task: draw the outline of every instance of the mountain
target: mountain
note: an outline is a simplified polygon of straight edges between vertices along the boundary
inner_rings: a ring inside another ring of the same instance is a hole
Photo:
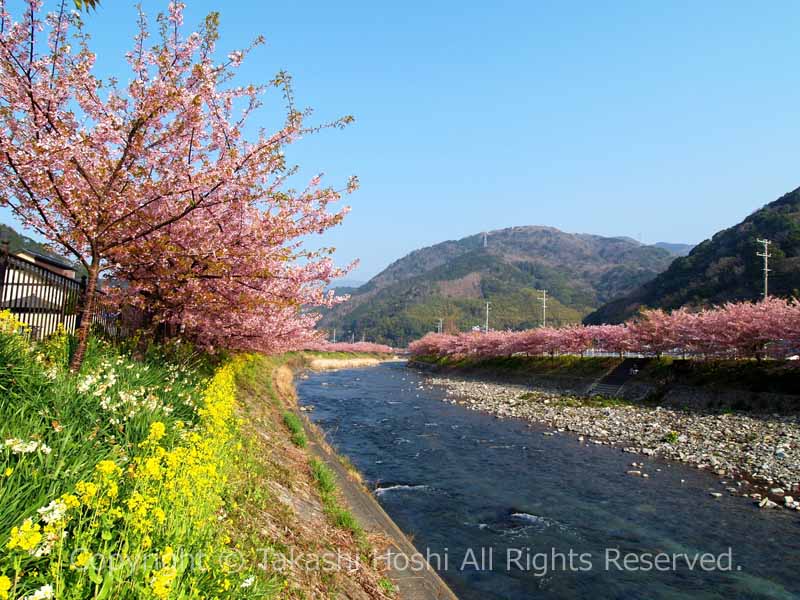
[[[757,243],[757,239],[772,239],[771,249],[769,288],[771,294],[783,296],[800,296],[800,192],[798,188],[753,213],[739,224],[719,232],[697,246],[685,257],[676,259],[668,269],[657,277],[631,292],[603,306],[585,319],[586,323],[618,323],[633,315],[642,307],[672,309],[686,305],[705,305],[718,304],[728,301],[751,300],[759,298],[763,292],[763,259],[756,254],[764,249]]]
[[[347,279],[339,279],[334,281],[333,281],[327,286],[326,290],[334,290],[339,295],[349,294],[365,284],[366,282],[361,280]]]
[[[18,232],[10,226],[0,223],[0,241],[9,241],[9,253],[16,253],[22,251],[30,252],[54,259],[69,265],[74,265],[78,279],[87,273],[85,267],[74,260],[65,258],[49,249],[48,246]]]
[[[340,279],[332,282],[332,288],[344,288],[355,289],[361,287],[367,282],[362,280],[348,279]]]
[[[25,250],[64,261],[65,259],[49,250],[47,246],[19,233],[11,227],[4,224],[0,224],[0,240],[9,241],[9,252],[14,253]]]
[[[528,226],[488,232],[485,248],[483,234],[445,242],[415,251],[395,262],[358,289],[350,290],[351,298],[325,315],[321,325],[328,328],[336,327],[340,340],[352,335],[359,339],[363,333],[369,340],[402,345],[434,329],[441,318],[446,330],[465,330],[484,323],[486,300],[490,301],[490,327],[497,329],[532,327],[541,324],[540,289],[547,289],[547,319],[549,324],[577,323],[588,313],[612,299],[628,293],[667,268],[674,257],[664,249],[647,246],[628,238],[609,238],[585,234],[569,234],[550,227]]]
[[[685,256],[689,254],[692,249],[693,249],[694,245],[681,243],[658,242],[652,245],[656,247],[664,249],[674,256]]]

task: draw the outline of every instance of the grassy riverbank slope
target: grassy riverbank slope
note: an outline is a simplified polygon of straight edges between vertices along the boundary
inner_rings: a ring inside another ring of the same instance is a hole
[[[215,361],[175,349],[152,349],[136,358],[95,338],[81,373],[72,375],[66,368],[70,342],[66,334],[34,346],[16,332],[19,326],[6,314],[0,320],[0,487],[0,599],[26,598],[297,598],[389,598],[390,583],[365,560],[376,541],[365,535],[338,500],[338,491],[331,487],[285,417],[288,406],[280,387],[292,378],[286,362],[304,360],[296,355],[276,358],[248,355]],[[347,562],[340,570],[322,568],[330,555]]]
[[[412,364],[417,363],[444,371],[454,371],[477,375],[481,374],[514,377],[545,376],[600,377],[620,363],[620,359],[612,357],[585,358],[574,356],[546,357],[531,357],[519,356],[488,358],[475,358],[469,357],[461,358],[422,356],[413,358]]]

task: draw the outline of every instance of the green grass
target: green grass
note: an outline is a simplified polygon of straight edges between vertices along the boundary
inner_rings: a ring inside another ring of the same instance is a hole
[[[0,462],[0,575],[12,579],[11,598],[29,597],[45,585],[53,585],[55,597],[68,599],[110,597],[135,589],[136,593],[119,597],[154,597],[156,581],[172,589],[171,597],[182,596],[189,588],[207,597],[234,598],[249,572],[255,576],[248,589],[258,597],[277,597],[276,583],[256,569],[245,569],[235,576],[220,571],[192,571],[180,558],[175,576],[147,561],[135,569],[108,570],[90,556],[128,552],[132,560],[143,560],[144,552],[163,553],[168,548],[185,548],[189,553],[209,548],[208,561],[226,549],[224,513],[227,476],[238,468],[234,378],[235,366],[247,362],[243,357],[214,366],[215,361],[179,347],[154,347],[132,354],[92,337],[80,373],[70,373],[67,366],[73,339],[61,333],[42,343],[32,343],[14,331],[18,327],[6,312],[0,315]],[[80,549],[88,549],[86,563],[73,565]],[[32,530],[39,537],[21,538],[17,528]],[[58,510],[61,517],[42,518],[41,510]]]
[[[322,497],[324,501],[334,495],[337,488],[336,483],[335,474],[323,463],[317,459],[312,459],[310,463],[312,474]]]
[[[670,431],[664,436],[664,440],[666,443],[675,444],[678,440],[680,436],[679,436],[678,432],[674,431]]]
[[[312,475],[317,485],[326,515],[333,525],[351,533],[362,548],[367,550],[366,539],[363,529],[349,510],[341,506],[337,497],[337,487],[335,475],[331,469],[321,461],[317,459],[311,459],[310,464]]]
[[[327,507],[327,513],[333,524],[341,529],[349,531],[357,536],[362,532],[360,525],[350,511],[338,505],[337,505]]]
[[[620,398],[597,395],[596,396],[586,397],[560,396],[556,398],[552,398],[548,397],[548,402],[553,406],[576,407],[606,408],[630,405],[636,403]],[[531,392],[520,395],[520,398],[524,400],[537,401],[541,398],[539,392]]]
[[[33,347],[20,336],[0,334],[0,382],[0,474],[12,468],[12,475],[0,479],[0,548],[7,542],[10,528],[55,497],[69,491],[103,459],[130,460],[130,455],[146,437],[151,423],[157,421],[165,423],[168,431],[175,432],[178,420],[192,427],[199,420],[194,406],[199,403],[204,377],[189,364],[179,365],[166,363],[152,352],[150,361],[138,362],[121,355],[111,346],[96,339],[91,339],[82,371],[76,377],[67,370],[67,352],[52,352],[60,343],[51,340],[47,345]],[[1,443],[11,438],[36,441],[51,449],[50,453],[15,454]],[[51,360],[47,355],[59,355],[61,363]]]
[[[397,593],[397,588],[393,582],[389,578],[383,577],[378,583],[382,590],[388,594],[393,595]]]
[[[307,440],[301,420],[297,415],[288,410],[283,412],[283,421],[291,433],[291,441],[297,446],[304,449],[307,445]]]

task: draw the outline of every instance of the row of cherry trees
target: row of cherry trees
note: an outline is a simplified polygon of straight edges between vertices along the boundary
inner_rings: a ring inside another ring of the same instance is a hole
[[[183,25],[183,4],[171,1],[166,12],[158,16],[154,33],[146,16],[140,12],[138,32],[127,58],[128,72],[105,81],[94,74],[95,54],[90,50],[80,14],[62,1],[56,12],[44,15],[41,0],[26,0],[20,13],[12,16],[4,0],[0,0],[0,206],[8,206],[25,226],[38,232],[57,250],[77,260],[88,272],[87,298],[72,367],[81,365],[98,288],[103,281],[114,281],[105,294],[113,305],[129,304],[143,308],[154,326],[178,323],[186,334],[205,346],[274,352],[302,347],[318,339],[313,329],[317,317],[303,308],[335,303],[324,285],[347,270],[334,267],[329,250],[309,251],[300,242],[339,223],[347,211],[330,206],[358,184],[353,178],[341,190],[323,186],[316,176],[301,190],[290,189],[286,180],[297,172],[285,159],[284,148],[302,136],[327,127],[343,127],[352,120],[350,116],[316,128],[305,124],[310,112],[295,107],[289,77],[281,72],[265,85],[242,84],[237,73],[244,59],[262,40],[225,55],[217,50],[218,15],[212,12],[197,30],[187,34]],[[283,98],[282,126],[271,132],[251,124],[264,113],[262,99],[269,90],[276,90]]]
[[[768,355],[782,357],[797,353],[800,346],[800,303],[776,298],[756,303],[730,303],[720,307],[697,311],[681,309],[670,312],[659,310],[647,310],[634,320],[621,325],[575,326],[560,328],[542,328],[516,332],[463,333],[458,335],[429,334],[408,346],[412,355],[421,356],[490,358],[516,355],[583,354],[591,349],[614,353],[630,352],[657,355],[667,353],[703,357],[730,358],[760,358]]]

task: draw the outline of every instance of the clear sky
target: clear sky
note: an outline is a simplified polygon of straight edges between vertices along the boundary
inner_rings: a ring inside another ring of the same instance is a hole
[[[800,4],[791,2],[514,2],[430,1],[381,2],[187,1],[187,24],[197,23],[209,9],[222,12],[221,47],[235,49],[261,33],[269,42],[246,62],[245,79],[265,82],[281,67],[293,73],[298,104],[314,107],[319,121],[353,113],[357,122],[344,131],[330,131],[304,139],[288,153],[307,177],[324,170],[332,183],[343,185],[348,174],[358,174],[363,188],[347,200],[353,210],[343,225],[323,237],[321,243],[338,247],[341,262],[360,257],[362,266],[350,277],[365,280],[412,249],[494,228],[534,224],[551,225],[567,231],[630,236],[645,241],[698,242],[799,185],[800,75],[798,71]],[[98,11],[86,17],[103,73],[121,73],[136,19],[132,1],[104,0]],[[143,0],[146,11],[155,13],[167,3]]]

